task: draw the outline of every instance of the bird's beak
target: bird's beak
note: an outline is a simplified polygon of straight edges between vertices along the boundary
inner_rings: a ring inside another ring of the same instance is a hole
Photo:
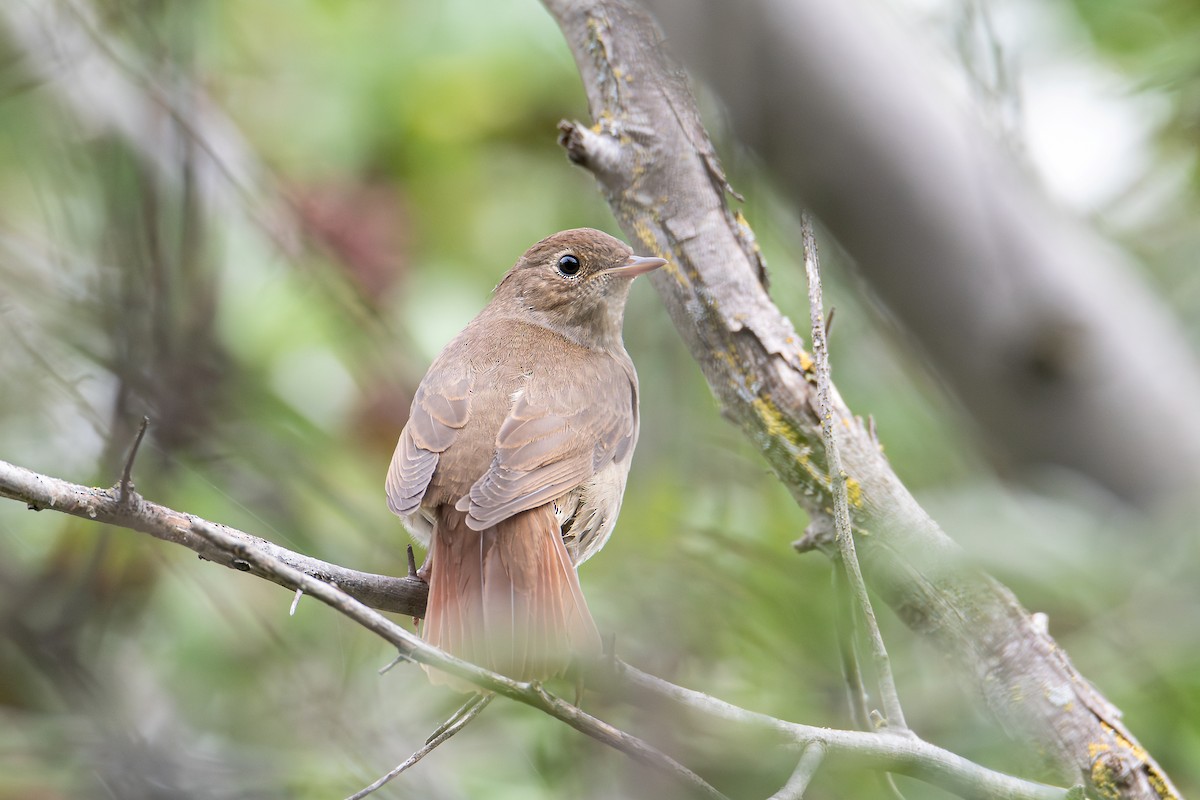
[[[654,257],[641,257],[634,255],[621,265],[604,270],[602,274],[632,279],[637,276],[659,268],[667,263],[665,259]]]

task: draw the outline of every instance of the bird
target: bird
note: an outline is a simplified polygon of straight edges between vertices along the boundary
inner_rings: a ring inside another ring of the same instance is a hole
[[[577,566],[603,548],[616,524],[639,431],[638,378],[621,336],[625,307],[632,280],[667,263],[663,258],[636,256],[627,244],[603,232],[583,227],[553,234],[530,247],[500,281],[487,305],[437,356],[417,388],[386,477],[387,504],[428,554],[419,574],[429,582],[428,603],[420,635],[433,646],[517,680],[545,680],[565,674],[574,659],[597,656],[601,649],[598,631],[579,584]],[[431,682],[471,692],[461,680],[427,667]]]

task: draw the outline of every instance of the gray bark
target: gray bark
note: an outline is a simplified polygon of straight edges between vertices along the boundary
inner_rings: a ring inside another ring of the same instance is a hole
[[[799,336],[770,300],[762,283],[762,261],[749,224],[726,205],[726,181],[681,72],[665,58],[657,25],[643,11],[621,0],[546,0],[546,6],[558,21],[579,66],[595,126],[563,122],[561,139],[571,160],[592,172],[624,231],[641,251],[670,260],[652,280],[680,333],[701,368],[724,413],[761,447],[769,464],[818,526],[829,530],[830,499],[811,378],[812,363]],[[932,640],[954,663],[1000,724],[1060,781],[1085,784],[1125,799],[1177,796],[1166,775],[1121,723],[1119,712],[1075,670],[1064,653],[1000,583],[962,561],[960,551],[918,505],[893,472],[870,434],[833,392],[844,465],[849,476],[858,547],[869,583],[911,628]]]

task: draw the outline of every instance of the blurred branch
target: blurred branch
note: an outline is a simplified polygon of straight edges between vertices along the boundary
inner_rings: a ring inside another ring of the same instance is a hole
[[[107,490],[80,486],[0,461],[0,496],[27,503],[33,510],[52,510],[145,533],[192,549],[205,558],[307,594],[337,610],[398,648],[400,657],[444,670],[479,687],[535,708],[641,762],[672,775],[704,797],[725,798],[691,770],[639,739],[548,693],[540,684],[516,681],[445,654],[373,609],[420,615],[424,609],[424,584],[418,593],[410,580],[361,573],[302,556],[258,537],[151,503],[132,490],[125,505],[118,500],[119,485]],[[909,775],[963,796],[1012,800],[1066,800],[1067,790],[1015,778],[989,770],[913,736],[888,732],[842,731],[793,723],[742,709],[704,694],[672,684],[618,661],[602,661],[599,669],[588,673],[589,686],[632,699],[648,691],[714,721],[765,729],[803,748],[815,745],[843,764]]]
[[[762,282],[764,260],[747,220],[726,205],[728,184],[682,72],[666,58],[658,25],[644,11],[623,0],[545,0],[575,57],[595,124],[562,122],[560,140],[571,160],[592,172],[623,230],[641,251],[668,258],[668,265],[651,278],[681,335],[704,374],[724,416],[741,427],[758,446],[796,501],[819,523],[832,505],[829,471],[821,466],[821,421],[815,411],[813,363],[794,328],[768,297]],[[1037,626],[1008,589],[962,560],[961,551],[922,509],[892,471],[875,440],[831,386],[832,422],[837,426],[864,577],[910,628],[926,636],[955,663],[1007,733],[1035,754],[1059,781],[1102,783],[1125,799],[1178,796],[1167,775],[1121,722],[1120,713],[1073,666],[1061,648]],[[783,110],[808,119],[811,115],[803,97]],[[745,87],[777,83],[761,74],[746,76]]]
[[[372,783],[346,798],[346,800],[362,800],[406,771],[439,746],[462,730],[488,706],[495,695],[479,693],[472,696],[470,700],[428,738],[425,744],[404,761]]]
[[[835,761],[843,765],[901,774],[920,779],[965,798],[1057,798],[1067,800],[1072,796],[1070,790],[1052,787],[1000,774],[926,742],[914,735],[886,731],[874,732],[839,730],[791,723],[738,707],[703,693],[675,685],[617,660],[615,682],[611,689],[636,703],[643,692],[666,698],[678,706],[702,716],[706,725],[725,723],[772,732],[803,747],[820,742],[825,751],[823,763]]]
[[[296,553],[242,531],[209,523],[193,515],[150,502],[131,489],[123,503],[120,483],[109,489],[87,487],[30,471],[0,460],[0,496],[24,502],[33,510],[52,510],[149,534],[159,539],[188,547],[207,560],[279,583],[272,573],[256,570],[253,563],[230,556],[228,550],[218,547],[192,531],[193,524],[204,523],[218,527],[232,537],[258,548],[304,574],[335,584],[347,594],[372,607],[411,616],[423,616],[428,587],[420,578],[398,578],[356,571]]]
[[[101,131],[118,135],[169,185],[191,179],[204,210],[251,217],[284,254],[295,255],[300,238],[300,227],[292,208],[280,193],[270,173],[246,143],[236,125],[206,96],[201,87],[177,75],[170,84],[141,64],[137,56],[104,33],[93,7],[84,0],[55,0],[51,2],[0,3],[0,20],[22,55],[22,64],[92,132]],[[189,177],[181,174],[178,130],[197,147],[196,169]]]
[[[290,191],[250,144],[236,121],[229,117],[195,77],[177,70],[165,70],[106,30],[95,5],[88,0],[54,0],[50,2],[0,3],[0,23],[20,54],[22,66],[34,75],[41,90],[48,92],[77,119],[86,134],[105,133],[121,138],[164,186],[194,192],[201,211],[238,229],[248,222],[293,266],[305,267],[307,261],[298,257],[308,248],[370,272],[391,267],[361,266],[375,254],[363,252],[363,242],[333,241],[346,234],[336,220],[324,219],[319,205]],[[343,277],[325,284],[331,294],[360,325],[383,335],[378,315],[364,312],[360,296],[346,292],[352,285]],[[332,273],[316,272],[318,279],[327,280]],[[356,220],[364,216],[363,208],[356,208]]]
[[[726,106],[735,134],[761,157],[771,178],[797,206],[809,208],[849,254],[870,287],[913,338],[965,410],[1002,470],[1020,478],[1039,466],[1066,467],[1141,508],[1192,497],[1200,479],[1200,365],[1171,311],[1147,283],[1129,255],[1050,201],[1029,174],[947,90],[926,51],[934,49],[905,32],[877,3],[812,0],[755,0],[734,4],[718,0],[645,0],[661,19],[674,53],[705,76]]]

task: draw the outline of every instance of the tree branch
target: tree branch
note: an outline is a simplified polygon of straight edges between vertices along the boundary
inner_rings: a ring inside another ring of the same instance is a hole
[[[250,534],[153,503],[130,491],[127,502],[119,502],[120,484],[106,490],[73,484],[0,461],[0,496],[24,502],[33,510],[51,510],[134,530],[189,548],[209,560],[307,594],[330,606],[397,647],[403,657],[447,671],[486,690],[528,704],[643,763],[671,774],[702,796],[717,800],[729,800],[690,770],[638,738],[625,733],[546,692],[539,684],[518,682],[453,657],[427,643],[374,610],[379,609],[423,617],[428,585],[419,579],[389,577],[358,572],[301,555]]]
[[[35,510],[53,510],[142,532],[199,552],[205,559],[220,563],[314,597],[397,647],[400,660],[414,661],[444,670],[483,689],[529,705],[646,764],[671,774],[701,795],[712,798],[725,797],[690,770],[647,743],[592,716],[548,692],[538,684],[518,682],[456,658],[430,645],[369,606],[389,611],[405,605],[404,613],[423,612],[424,595],[419,609],[407,608],[415,599],[406,580],[355,572],[308,558],[251,535],[152,503],[131,492],[132,511],[113,508],[118,487],[108,490],[90,488],[53,478],[0,461],[0,496],[24,502]],[[1009,800],[1068,800],[1067,790],[999,774],[912,736],[882,732],[842,731],[788,722],[742,709],[707,695],[675,685],[616,660],[601,659],[601,667],[588,673],[588,686],[635,701],[645,692],[666,698],[682,708],[704,716],[708,724],[723,722],[765,730],[804,748],[819,742],[831,759],[864,768],[910,775],[963,796]],[[359,598],[321,577],[327,573],[362,581],[375,588]],[[158,528],[157,518],[170,519],[167,533]],[[305,568],[323,564],[314,575]],[[144,509],[156,509],[152,517]]]
[[[828,471],[821,457],[821,430],[812,389],[812,362],[794,328],[770,300],[762,283],[764,259],[747,221],[726,205],[727,182],[680,69],[667,60],[656,23],[626,0],[544,0],[559,24],[579,68],[595,126],[564,121],[559,138],[571,160],[592,172],[623,230],[641,250],[669,260],[651,279],[722,409],[763,451],[770,465],[800,505],[816,519],[832,506]],[[1062,782],[1109,781],[1124,799],[1178,796],[1167,775],[1122,724],[1119,712],[1075,670],[1061,648],[1037,626],[1008,589],[963,561],[960,550],[923,511],[892,471],[872,437],[833,390],[833,416],[843,427],[840,443],[865,579],[905,623],[952,659],[1004,729]]]
[[[120,484],[109,489],[87,487],[37,473],[0,460],[0,496],[22,501],[34,510],[50,509],[75,516],[131,529],[189,548],[207,560],[280,583],[272,574],[257,570],[252,563],[232,557],[226,549],[213,546],[208,540],[195,534],[191,528],[200,518],[146,500],[132,490],[122,502]],[[374,608],[418,617],[423,616],[428,590],[427,584],[417,577],[399,578],[356,571],[296,553],[242,531],[206,522],[274,556],[284,563],[312,577],[335,584],[352,597]]]

